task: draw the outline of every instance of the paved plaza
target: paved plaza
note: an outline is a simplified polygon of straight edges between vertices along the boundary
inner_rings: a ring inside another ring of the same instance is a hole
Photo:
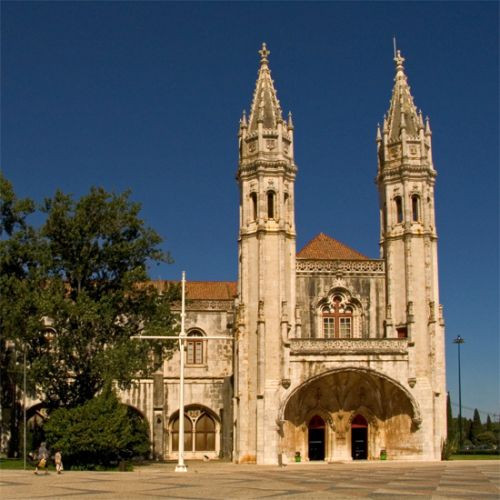
[[[54,472],[47,475],[35,476],[32,471],[0,470],[0,496],[1,500],[42,498],[59,499],[85,498],[90,499],[137,499],[160,498],[199,499],[273,498],[292,498],[313,499],[317,498],[348,499],[354,498],[393,499],[409,498],[424,499],[500,499],[500,461],[452,461],[433,463],[368,462],[321,464],[291,464],[283,468],[271,466],[239,465],[214,462],[190,462],[188,473],[174,473],[175,464],[161,464],[138,467],[132,472],[87,472],[69,471],[57,476]]]

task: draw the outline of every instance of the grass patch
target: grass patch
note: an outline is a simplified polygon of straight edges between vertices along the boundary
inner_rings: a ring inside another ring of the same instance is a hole
[[[488,455],[484,454],[466,454],[468,455],[462,454],[455,454],[450,456],[449,460],[500,460],[500,455],[496,454],[492,454]]]
[[[23,459],[1,458],[0,461],[0,470],[23,470],[24,466]],[[26,465],[26,470],[34,470],[36,465],[29,460],[27,460]],[[54,467],[49,466],[49,470],[54,470]]]

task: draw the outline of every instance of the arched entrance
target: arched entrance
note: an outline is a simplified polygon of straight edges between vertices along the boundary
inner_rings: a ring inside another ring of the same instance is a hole
[[[363,416],[358,414],[353,419],[351,425],[351,452],[353,460],[363,460],[367,459],[368,455],[368,424],[366,420]]]
[[[325,460],[325,421],[318,415],[314,415],[311,419],[308,426],[308,452],[309,460],[314,461]]]
[[[416,401],[406,388],[397,381],[373,370],[350,367],[330,371],[313,377],[296,387],[282,404],[279,419],[282,423],[283,435],[280,441],[283,451],[291,461],[298,450],[304,458],[309,456],[311,460],[318,459],[314,449],[323,441],[324,460],[378,459],[382,450],[386,450],[395,458],[412,458],[418,456],[422,449],[421,434],[417,432],[421,420],[419,408]],[[310,432],[312,418],[318,414],[324,422],[324,431]],[[316,440],[320,443],[309,443]]]

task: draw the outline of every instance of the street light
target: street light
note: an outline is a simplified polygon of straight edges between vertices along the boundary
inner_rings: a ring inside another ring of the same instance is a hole
[[[180,376],[179,399],[179,431],[178,454],[178,463],[175,469],[176,472],[187,472],[187,468],[184,462],[184,341],[186,336],[185,329],[185,270],[182,273],[182,290],[181,313],[181,331],[179,337],[180,359]]]
[[[462,449],[463,442],[462,439],[462,414],[461,391],[461,374],[460,351],[460,345],[465,342],[463,338],[458,335],[453,341],[453,343],[457,344],[458,348],[458,370],[459,392],[459,449]]]
[[[23,470],[26,470],[26,463],[27,441],[27,424],[26,401],[26,345],[25,343],[23,354]]]

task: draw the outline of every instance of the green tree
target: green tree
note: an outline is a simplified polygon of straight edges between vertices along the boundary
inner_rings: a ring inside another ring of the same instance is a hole
[[[147,423],[136,413],[130,408],[120,402],[108,383],[100,395],[81,406],[69,409],[61,408],[54,411],[44,426],[45,436],[52,451],[61,450],[66,466],[83,466],[92,468],[99,465],[108,466],[117,461],[126,460],[139,456],[144,457],[148,455],[150,447]]]
[[[494,430],[494,428],[491,419],[490,415],[488,413],[486,423],[486,431],[490,431],[490,432]]]
[[[36,308],[35,303],[39,288],[36,284],[39,274],[39,267],[36,257],[37,238],[34,229],[28,224],[27,219],[36,210],[32,200],[17,198],[11,184],[0,172],[0,340],[0,431],[2,435],[11,434],[7,451],[9,456],[13,456],[18,450],[19,432],[22,410],[18,400],[18,388],[22,387],[23,373],[23,356],[26,340],[26,332],[32,324],[32,313]]]
[[[474,409],[473,417],[472,422],[469,433],[469,437],[470,441],[474,444],[478,444],[478,437],[483,431],[483,425],[482,425],[478,409]]]
[[[159,360],[169,356],[176,343],[135,341],[130,338],[141,333],[169,336],[177,333],[177,319],[171,310],[172,301],[178,298],[178,287],[170,286],[161,291],[148,280],[147,268],[149,264],[170,261],[169,255],[160,249],[161,237],[139,217],[140,205],[130,201],[128,192],[118,195],[108,193],[99,188],[92,188],[88,194],[76,201],[59,191],[44,203],[42,210],[46,218],[37,231],[18,222],[22,217],[14,215],[6,217],[6,227],[20,226],[19,236],[11,231],[6,243],[9,248],[7,266],[2,262],[2,274],[6,269],[6,277],[0,280],[2,324],[18,345],[27,346],[29,374],[36,383],[38,394],[50,407],[82,405],[101,391],[107,381],[113,380],[122,388],[129,387],[135,377],[147,375]]]

